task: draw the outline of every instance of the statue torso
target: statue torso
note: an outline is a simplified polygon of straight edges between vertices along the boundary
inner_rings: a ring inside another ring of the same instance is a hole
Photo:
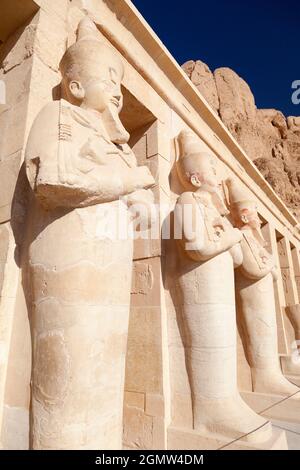
[[[275,266],[273,257],[266,249],[257,239],[251,231],[252,230],[242,230],[243,238],[241,244],[243,255],[243,263],[241,269],[244,275],[251,278],[252,272],[256,278],[261,278],[267,275]]]

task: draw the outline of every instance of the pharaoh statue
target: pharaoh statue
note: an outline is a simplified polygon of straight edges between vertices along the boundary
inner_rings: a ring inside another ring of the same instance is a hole
[[[257,207],[255,201],[251,200],[248,195],[238,184],[235,180],[229,178],[227,182],[229,191],[230,207],[234,225],[240,229],[242,233],[241,247],[243,254],[243,261],[241,265],[236,271],[236,296],[243,341],[248,363],[251,369],[253,392],[259,392],[287,396],[300,391],[298,387],[287,380],[282,373],[279,360],[275,302],[273,280],[276,280],[277,272],[273,257],[266,249],[267,244],[263,237],[261,230],[261,222],[257,212]]]
[[[216,174],[216,162],[210,154],[201,151],[199,140],[190,131],[182,131],[178,138],[179,147],[178,174],[182,184],[186,190],[178,198],[174,213],[174,226],[177,239],[179,265],[177,281],[180,300],[184,350],[192,397],[193,425],[195,431],[202,435],[218,435],[225,439],[241,439],[254,442],[262,442],[269,439],[272,431],[270,423],[250,409],[242,399],[237,389],[236,320],[234,280],[234,267],[242,263],[242,255],[239,243],[242,237],[240,230],[234,228],[226,217],[227,210]]]
[[[26,149],[26,172],[33,192],[28,249],[29,300],[31,305],[31,323],[33,356],[32,389],[31,443],[33,449],[120,449],[122,437],[123,392],[131,281],[133,237],[123,236],[112,230],[112,223],[125,215],[129,235],[131,222],[130,209],[135,200],[150,202],[152,192],[147,190],[155,183],[147,167],[137,167],[135,156],[127,143],[129,136],[118,117],[122,104],[121,82],[123,74],[123,65],[116,52],[102,41],[96,26],[87,16],[79,24],[76,43],[68,48],[60,63],[63,99],[49,103],[40,112],[33,123]]]

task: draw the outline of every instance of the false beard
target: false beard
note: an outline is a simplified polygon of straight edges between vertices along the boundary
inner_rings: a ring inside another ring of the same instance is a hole
[[[268,244],[264,238],[260,228],[253,229],[252,227],[252,231],[253,235],[255,238],[259,243],[262,247],[266,247]]]
[[[121,145],[127,143],[130,137],[129,133],[125,129],[121,121],[116,107],[114,105],[107,107],[103,114],[103,121],[107,132],[111,141],[117,144]]]

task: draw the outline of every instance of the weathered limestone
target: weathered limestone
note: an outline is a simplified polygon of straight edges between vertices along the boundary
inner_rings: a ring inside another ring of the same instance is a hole
[[[187,367],[191,389],[193,414],[193,429],[200,434],[216,433],[226,438],[250,440],[254,442],[263,442],[271,437],[271,428],[267,421],[257,415],[242,401],[237,388],[236,365],[236,327],[234,289],[234,265],[238,266],[242,259],[239,244],[242,235],[238,229],[234,229],[225,217],[226,208],[220,196],[212,158],[209,154],[199,152],[199,145],[192,133],[182,132],[179,137],[180,152],[179,167],[179,177],[185,188],[194,190],[185,192],[178,199],[174,212],[175,226],[183,236],[178,242],[178,255],[179,259],[176,276],[176,285],[179,290],[179,299],[176,308],[180,311]]]
[[[195,62],[191,60],[182,65],[183,70],[187,73],[192,82],[197,88],[214,110],[218,114],[220,104],[219,99],[218,93],[215,80],[213,75],[207,65],[199,60]]]
[[[126,143],[129,137],[117,116],[123,104],[120,86],[123,73],[122,63],[112,50],[101,42],[94,24],[87,18],[79,23],[77,42],[67,50],[60,64],[63,80],[63,92],[66,99],[51,103],[41,110],[32,127],[26,150],[27,175],[35,196],[29,246],[29,273],[31,281],[33,359],[32,418],[32,444],[34,449],[116,449],[121,447],[123,395],[132,259],[132,238],[121,239],[112,230],[112,222],[121,220],[123,203],[118,201],[118,197],[152,185],[154,180],[146,167],[137,167],[134,155]]]
[[[229,222],[224,203],[229,201],[224,180],[234,177],[245,186],[259,207],[272,243],[272,251],[279,267],[280,239],[284,240],[289,265],[282,267],[275,285],[279,343],[282,367],[285,374],[291,375],[290,348],[295,333],[284,307],[297,304],[297,260],[300,239],[296,220],[266,182],[218,117],[220,101],[214,75],[199,62],[188,71],[199,82],[195,88],[129,1],[108,2],[104,0],[36,0],[39,10],[8,37],[1,47],[0,79],[5,81],[7,103],[0,108],[0,383],[0,407],[1,447],[8,449],[29,449],[29,435],[32,448],[77,448],[179,449],[183,448],[270,449],[287,448],[285,433],[275,430],[246,406],[238,394],[236,382],[236,338],[233,267],[241,262],[241,251],[238,246],[228,249],[222,245],[224,239],[229,246],[238,233]],[[198,197],[192,219],[205,203],[207,237],[200,222],[198,241],[205,241],[199,252],[219,246],[223,253],[206,252],[208,261],[194,260],[178,246],[185,241],[173,240],[172,221],[174,205],[188,193]],[[197,186],[181,184],[175,165],[176,157],[194,153],[201,172],[192,180]],[[289,119],[286,127],[279,114],[267,111],[260,116],[267,132],[271,121],[274,134],[298,133],[298,118]],[[115,238],[114,221],[120,210],[124,216],[123,228],[130,230],[137,220],[146,227],[140,239]],[[245,117],[245,130],[254,109],[244,86],[236,96],[238,111],[234,118]],[[258,412],[277,401],[279,397],[265,393],[259,403],[252,392],[245,399]],[[194,147],[185,140],[179,153],[177,136],[183,129],[199,137]],[[239,346],[239,365],[244,379],[252,386],[251,370]],[[197,182],[203,169],[213,186],[213,201],[204,185],[198,189]],[[154,235],[149,224],[149,211],[154,198],[158,215]],[[291,402],[275,416],[295,417],[295,404]],[[197,156],[214,155],[217,175],[212,175],[210,165]],[[233,418],[222,423],[225,411],[216,406],[226,402]],[[230,94],[230,86],[222,97],[222,114],[226,115],[225,103]],[[30,380],[32,374],[32,415],[29,421]],[[81,25],[77,42],[77,25],[88,14],[97,27],[87,19]],[[286,269],[292,281],[282,283]],[[228,360],[221,353],[219,344],[224,345]],[[141,204],[145,212],[136,211],[135,203]],[[204,393],[211,396],[202,408]],[[257,144],[249,140],[249,153]],[[224,68],[218,84],[227,76]],[[33,347],[33,368],[31,364],[31,339]],[[288,302],[284,284],[290,289]],[[154,183],[153,194],[146,188]],[[238,79],[229,82],[238,88]],[[205,358],[198,368],[201,353]],[[26,153],[27,180],[24,163]]]
[[[23,161],[25,145],[32,117],[32,109],[35,97],[30,85],[35,73],[35,37],[40,18],[39,12],[32,17],[32,10],[26,17],[26,24],[18,23],[18,29],[11,29],[11,34],[0,48],[0,79],[5,88],[5,103],[0,110],[0,207],[1,241],[4,245],[3,232],[7,228],[8,240],[8,249],[5,266],[4,277],[0,301],[0,333],[1,355],[0,386],[0,447],[11,449],[28,449],[29,437],[29,413],[31,356],[27,307],[23,300],[24,296],[21,281],[20,265],[21,257],[21,244],[24,239],[25,229],[24,225],[27,205],[27,187],[24,169],[20,167]],[[8,2],[12,16],[16,8],[15,2]],[[5,256],[4,246],[0,242],[1,258]],[[42,83],[52,86],[44,75]],[[40,95],[39,102],[35,101],[35,107],[42,106]],[[57,30],[57,37],[64,34],[64,30]],[[48,100],[51,96],[51,89],[47,88]],[[24,333],[20,342],[19,331]],[[27,15],[25,4],[30,2],[24,2],[24,13]],[[5,19],[9,26],[10,16]]]

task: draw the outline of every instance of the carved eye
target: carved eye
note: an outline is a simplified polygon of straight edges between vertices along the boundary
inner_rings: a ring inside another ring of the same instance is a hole
[[[111,82],[115,85],[117,84],[117,73],[115,69],[114,68],[110,68],[109,70],[110,74],[110,78]]]

